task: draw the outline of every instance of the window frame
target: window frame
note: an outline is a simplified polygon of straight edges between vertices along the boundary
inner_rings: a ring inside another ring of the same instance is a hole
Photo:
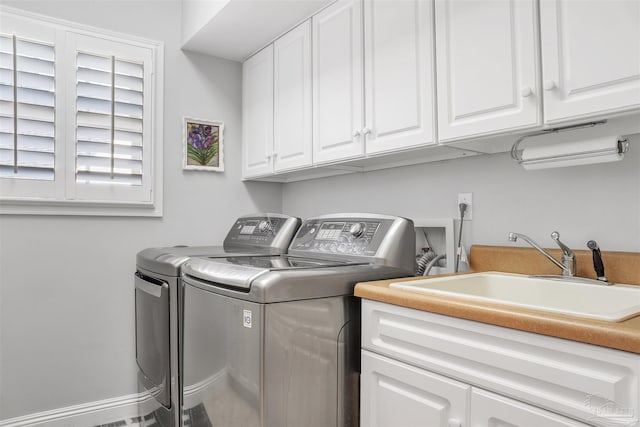
[[[163,198],[163,137],[164,43],[116,32],[48,17],[0,5],[0,21],[3,35],[15,33],[16,37],[50,43],[55,47],[55,181],[44,181],[4,178],[0,180],[0,214],[73,215],[108,216],[162,216]],[[115,185],[88,184],[76,182],[76,60],[77,50],[76,41],[94,39],[97,45],[117,45],[126,50],[127,46],[148,51],[151,70],[145,72],[144,97],[151,99],[145,105],[143,131],[143,186],[139,187],[123,187]]]

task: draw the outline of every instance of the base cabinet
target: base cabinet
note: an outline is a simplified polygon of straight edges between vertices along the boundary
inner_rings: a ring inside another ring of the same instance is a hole
[[[588,425],[524,403],[498,395],[404,363],[363,350],[362,355],[361,400],[361,423],[363,427],[416,427],[420,426],[439,427],[530,427],[534,426],[555,427],[584,427]]]
[[[513,400],[484,390],[473,388],[471,392],[471,421],[470,426],[521,427],[537,426],[554,427],[565,427],[588,426],[586,424],[567,418],[561,416],[545,410]]]
[[[465,426],[478,427],[522,427],[591,426],[608,427],[613,425],[640,426],[640,354],[631,353],[397,306],[363,299],[362,306],[362,335],[361,418],[363,427]]]
[[[467,409],[471,386],[447,378],[364,350],[362,354],[361,399],[361,425],[372,427],[406,427],[415,426],[450,427],[466,425]]]

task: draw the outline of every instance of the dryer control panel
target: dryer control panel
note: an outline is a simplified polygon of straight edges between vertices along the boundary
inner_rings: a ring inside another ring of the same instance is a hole
[[[228,233],[224,241],[224,247],[252,247],[259,246],[263,247],[276,246],[281,245],[283,241],[285,250],[297,230],[301,221],[297,218],[274,214],[262,215],[246,216],[238,218]]]

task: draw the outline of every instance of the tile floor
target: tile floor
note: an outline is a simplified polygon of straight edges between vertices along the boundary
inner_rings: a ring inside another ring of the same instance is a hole
[[[122,420],[100,425],[94,427],[170,427],[165,425],[160,417],[157,417],[155,413],[151,413],[145,416],[140,416],[129,419]],[[201,404],[183,412],[183,427],[213,427],[210,421],[206,410],[202,404]]]

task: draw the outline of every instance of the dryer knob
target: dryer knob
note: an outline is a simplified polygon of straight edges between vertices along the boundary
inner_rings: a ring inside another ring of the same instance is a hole
[[[356,237],[356,238],[361,236],[364,232],[366,227],[364,223],[355,223],[350,227],[349,231],[352,236]]]
[[[258,230],[262,232],[268,231],[271,229],[270,225],[268,221],[262,220],[258,225]]]

